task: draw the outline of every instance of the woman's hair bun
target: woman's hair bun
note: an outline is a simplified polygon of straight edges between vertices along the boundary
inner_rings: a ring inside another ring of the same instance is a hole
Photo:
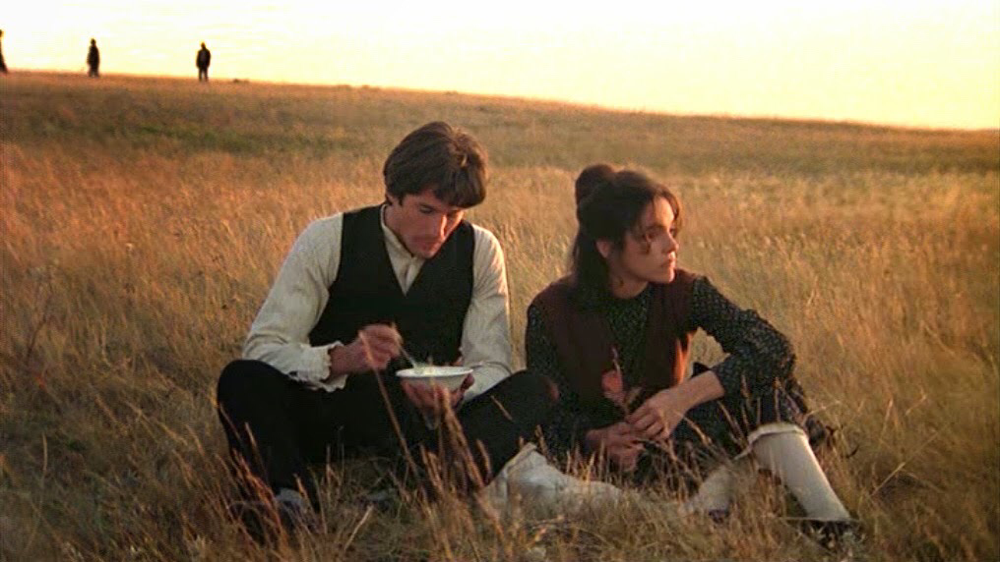
[[[575,185],[575,200],[578,207],[600,187],[604,185],[612,183],[615,175],[615,171],[610,165],[601,163],[589,166],[582,171],[576,180]]]

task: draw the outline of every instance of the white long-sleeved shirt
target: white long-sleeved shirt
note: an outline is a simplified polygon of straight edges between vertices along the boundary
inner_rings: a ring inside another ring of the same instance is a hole
[[[329,290],[336,278],[340,263],[343,215],[339,213],[311,223],[299,236],[285,260],[265,301],[257,314],[243,348],[243,358],[264,361],[287,375],[312,387],[332,392],[345,386],[347,375],[330,378],[329,348],[351,342],[336,342],[320,346],[310,346],[308,336],[328,303]],[[510,374],[511,357],[508,290],[503,252],[496,237],[487,229],[474,225],[473,291],[463,328],[461,350],[464,365],[475,365],[473,385],[466,391],[466,401],[480,394]],[[401,288],[406,294],[426,260],[411,254],[385,223],[383,214],[381,225],[391,265]]]

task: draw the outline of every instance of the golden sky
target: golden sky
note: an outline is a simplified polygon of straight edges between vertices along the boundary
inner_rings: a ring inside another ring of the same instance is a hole
[[[992,128],[1000,127],[1000,0],[866,1],[842,0],[827,2],[761,0],[740,2],[617,0],[594,4],[519,0],[485,2],[426,0],[419,2],[358,1],[336,2],[241,0],[105,0],[66,2],[21,0],[2,9],[3,53],[10,69],[40,69],[84,72],[87,43],[95,36],[102,53],[102,72],[196,77],[193,57],[202,40],[214,53],[210,75],[217,80],[240,78],[263,81],[380,86],[531,97],[669,113],[812,118],[935,127]]]

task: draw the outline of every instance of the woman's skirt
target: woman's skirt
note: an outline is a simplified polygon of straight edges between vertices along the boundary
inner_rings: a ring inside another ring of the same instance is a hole
[[[637,482],[664,481],[671,486],[684,486],[699,482],[706,473],[719,464],[745,453],[749,448],[748,436],[757,428],[773,422],[789,422],[802,426],[814,448],[829,438],[830,430],[808,411],[802,389],[794,377],[781,381],[776,381],[775,386],[766,393],[752,397],[743,393],[735,393],[702,404],[688,411],[684,419],[676,428],[665,444],[649,444],[640,458],[637,469],[629,476]]]

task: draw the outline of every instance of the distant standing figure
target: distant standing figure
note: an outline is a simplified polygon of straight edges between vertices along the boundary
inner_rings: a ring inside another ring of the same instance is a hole
[[[90,41],[90,45],[87,57],[87,63],[89,68],[88,73],[88,77],[99,77],[100,55],[98,48],[96,44],[96,40],[92,38]]]
[[[2,45],[0,45],[0,73],[7,74],[8,70],[5,63],[2,52]],[[0,40],[2,40],[3,32],[4,31],[0,30]]]
[[[201,49],[197,52],[196,61],[196,65],[198,69],[198,80],[208,82],[208,70],[211,60],[211,53],[207,48],[203,41],[201,44]]]

